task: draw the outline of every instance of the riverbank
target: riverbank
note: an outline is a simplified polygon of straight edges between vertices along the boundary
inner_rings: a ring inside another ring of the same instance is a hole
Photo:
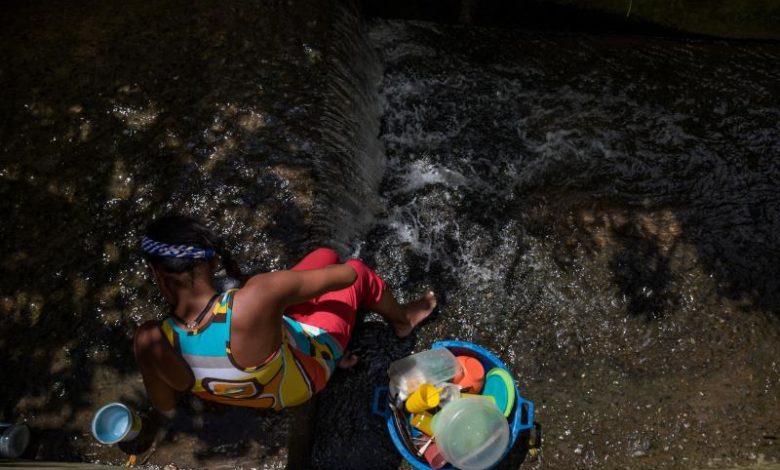
[[[527,459],[521,451],[501,468],[728,468],[743,465],[777,466],[780,414],[780,288],[777,262],[780,171],[770,157],[778,153],[777,45],[634,35],[560,34],[407,21],[362,20],[355,11],[319,2],[199,4],[171,0],[162,2],[11,2],[1,15],[0,116],[0,208],[8,223],[0,226],[3,327],[0,345],[6,359],[0,420],[25,422],[34,430],[28,458],[121,465],[135,455],[137,464],[189,468],[284,468],[307,425],[289,414],[221,407],[186,398],[164,438],[119,446],[100,446],[88,435],[91,415],[104,402],[122,400],[151,417],[132,354],[132,334],[141,322],[166,314],[137,253],[138,236],[151,218],[172,209],[209,219],[248,272],[288,267],[310,248],[326,243],[372,264],[403,300],[434,288],[442,299],[438,313],[411,338],[399,340],[371,314],[353,339],[363,355],[356,369],[336,374],[317,408],[303,413],[313,420],[313,468],[406,468],[370,407],[374,387],[385,380],[388,363],[441,339],[458,338],[483,344],[498,354],[514,372],[525,397],[535,400],[545,439],[541,460]]]

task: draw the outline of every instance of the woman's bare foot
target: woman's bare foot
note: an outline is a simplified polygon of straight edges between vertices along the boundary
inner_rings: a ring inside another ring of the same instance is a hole
[[[399,306],[400,310],[399,314],[390,322],[397,337],[404,338],[408,336],[414,329],[417,325],[430,315],[437,305],[437,300],[434,292],[429,291],[419,299]]]

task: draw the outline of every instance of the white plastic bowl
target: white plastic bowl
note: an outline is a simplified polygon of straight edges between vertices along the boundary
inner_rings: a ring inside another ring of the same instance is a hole
[[[442,454],[452,466],[462,470],[481,470],[489,468],[500,460],[509,444],[510,432],[507,420],[491,400],[479,397],[458,399],[449,402],[435,415],[432,425],[436,442]]]

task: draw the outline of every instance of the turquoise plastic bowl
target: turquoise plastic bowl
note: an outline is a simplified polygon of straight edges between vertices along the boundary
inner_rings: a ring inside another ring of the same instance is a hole
[[[385,418],[389,434],[395,446],[404,459],[414,468],[418,470],[433,470],[422,457],[419,457],[404,445],[396,429],[393,416],[388,407],[387,398],[381,404],[381,397],[385,395],[387,387],[380,387],[375,390],[373,407],[374,413]],[[504,459],[515,444],[520,434],[525,431],[530,430],[533,426],[534,406],[532,402],[522,397],[515,382],[515,389],[516,401],[507,419],[509,423],[510,433],[510,441],[501,459],[492,468],[496,466]],[[470,342],[451,340],[435,342],[431,348],[447,348],[456,356],[462,355],[474,357],[480,360],[486,371],[496,367],[503,369],[512,374],[502,361],[485,348]],[[451,465],[447,465],[441,469],[455,469]]]

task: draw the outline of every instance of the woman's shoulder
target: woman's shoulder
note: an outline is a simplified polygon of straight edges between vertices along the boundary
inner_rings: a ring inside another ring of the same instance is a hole
[[[288,286],[296,275],[295,271],[287,270],[280,270],[257,274],[250,277],[242,287],[236,291],[235,298],[249,298],[260,301],[271,301],[287,295]]]
[[[272,293],[273,286],[275,279],[278,275],[278,271],[266,272],[253,275],[247,279],[245,283],[238,289],[234,293],[234,297],[239,298],[250,296],[255,297],[259,295],[267,295]]]

